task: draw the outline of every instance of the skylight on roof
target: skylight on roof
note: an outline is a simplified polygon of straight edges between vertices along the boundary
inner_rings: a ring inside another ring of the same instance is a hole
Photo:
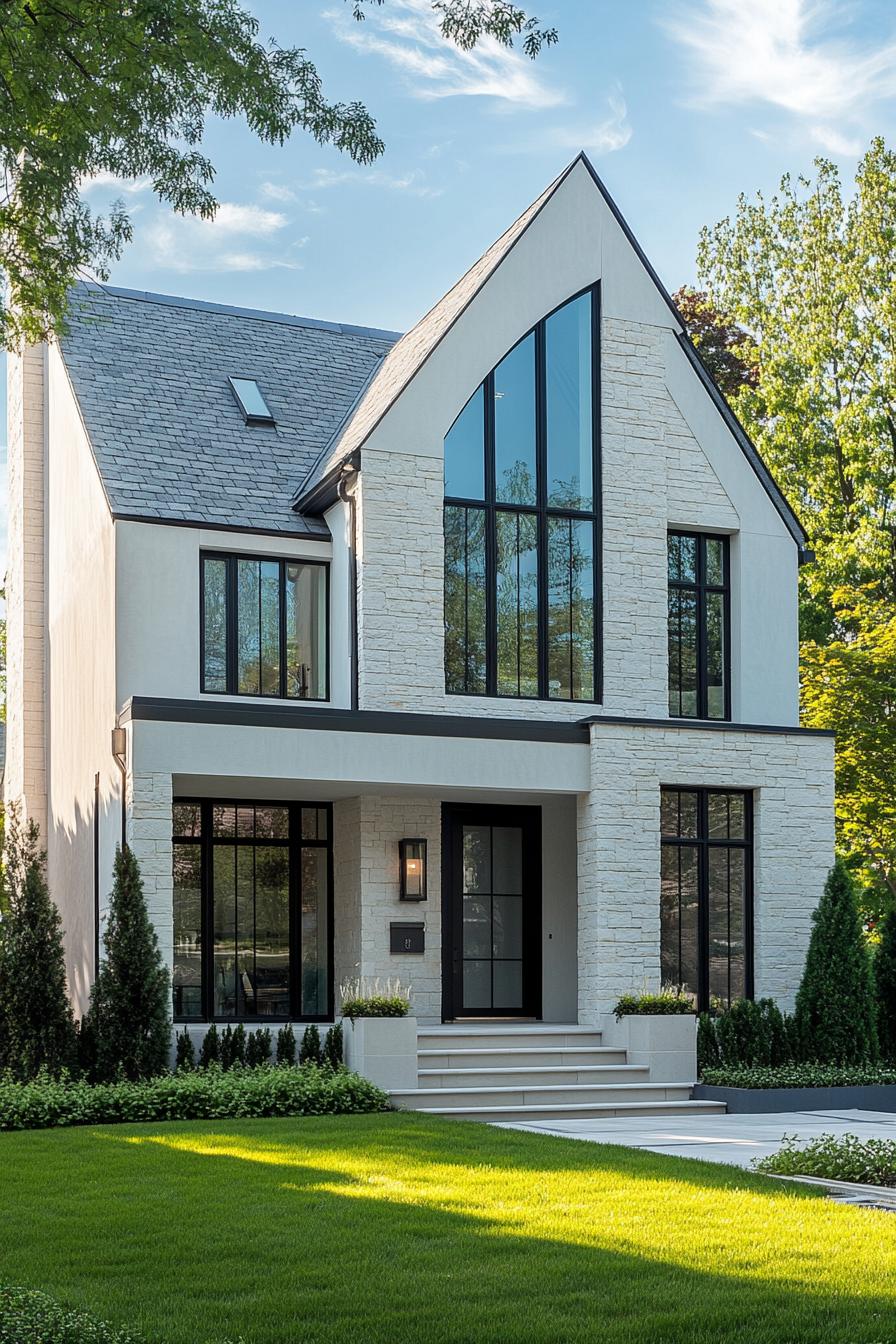
[[[247,423],[275,423],[274,417],[257,382],[253,379],[230,376],[228,380],[235,397]]]

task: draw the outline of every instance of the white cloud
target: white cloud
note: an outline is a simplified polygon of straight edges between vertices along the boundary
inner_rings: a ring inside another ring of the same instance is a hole
[[[85,194],[98,190],[113,191],[118,195],[132,196],[150,190],[152,186],[152,179],[148,176],[135,179],[124,179],[106,171],[102,171],[89,177],[80,179],[79,190]]]
[[[290,187],[280,184],[266,181],[261,184],[260,189],[262,196],[268,199],[284,203],[291,202],[296,199],[296,194]]]
[[[308,238],[287,244],[278,237],[290,222],[285,214],[255,205],[222,202],[213,221],[179,216],[169,212],[156,218],[147,228],[143,237],[153,263],[161,268],[180,273],[200,271],[229,271],[250,272],[279,268],[298,269],[301,264],[286,257],[296,246],[304,246]]]
[[[543,143],[559,149],[574,151],[584,150],[593,156],[597,156],[622,150],[629,142],[633,133],[627,118],[627,107],[620,88],[616,87],[607,97],[608,114],[600,122],[560,126],[545,130],[542,139]]]
[[[726,105],[763,104],[789,113],[816,142],[835,153],[856,153],[855,131],[863,125],[874,104],[896,96],[896,43],[892,40],[863,45],[847,37],[840,0],[701,0],[700,8],[690,3],[660,21],[674,39],[690,52],[694,68],[688,83],[692,104],[707,107]]]
[[[325,12],[338,39],[359,50],[382,57],[401,74],[409,91],[421,100],[459,96],[487,97],[524,108],[547,108],[566,102],[565,95],[547,85],[530,59],[517,50],[505,48],[492,38],[482,39],[472,51],[464,52],[442,37],[430,0],[392,0],[386,12],[369,9],[364,23],[354,21],[347,9]]]
[[[360,184],[378,186],[422,198],[433,198],[443,194],[444,188],[427,185],[423,172],[411,170],[403,174],[392,174],[380,169],[365,170],[361,169],[346,169],[338,170],[319,168],[314,170],[309,181],[299,185],[302,190],[323,190],[346,184]]]

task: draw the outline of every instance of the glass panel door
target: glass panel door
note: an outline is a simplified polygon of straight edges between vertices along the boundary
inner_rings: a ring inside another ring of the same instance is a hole
[[[452,864],[449,884],[451,888],[453,947],[451,951],[451,1016],[537,1016],[540,984],[538,940],[540,921],[539,809],[495,809],[465,809],[454,817],[450,845]]]

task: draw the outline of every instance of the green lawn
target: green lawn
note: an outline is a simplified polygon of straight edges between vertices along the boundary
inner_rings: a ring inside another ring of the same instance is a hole
[[[408,1114],[310,1119],[205,1122],[0,1134],[0,1280],[38,1288],[167,1344],[202,1344],[242,1336],[247,1344],[525,1344],[597,1341],[601,1344],[861,1344],[896,1341],[896,1215],[840,1207],[811,1192],[718,1166]]]

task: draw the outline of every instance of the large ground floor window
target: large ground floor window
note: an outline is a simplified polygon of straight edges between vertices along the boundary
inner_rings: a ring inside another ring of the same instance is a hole
[[[700,1011],[752,995],[752,794],[740,791],[669,787],[661,792],[662,865],[661,870],[661,971],[663,983],[676,985],[693,994]]]
[[[325,1020],[332,1016],[332,818],[330,805],[246,803],[178,799],[173,808],[174,949],[173,1008],[176,1021]]]

